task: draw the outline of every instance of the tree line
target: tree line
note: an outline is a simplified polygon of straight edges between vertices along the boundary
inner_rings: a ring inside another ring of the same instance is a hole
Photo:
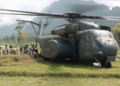
[[[116,24],[114,28],[113,27],[112,32],[119,45],[120,45],[120,24]]]
[[[26,23],[21,21],[18,21],[16,27],[13,29],[18,32],[16,33],[18,34],[11,34],[10,36],[6,36],[2,38],[0,38],[0,41],[9,42],[7,41],[12,41],[17,42],[15,41],[19,42],[30,41],[35,41],[35,36],[27,36],[27,35],[23,30],[24,27]]]

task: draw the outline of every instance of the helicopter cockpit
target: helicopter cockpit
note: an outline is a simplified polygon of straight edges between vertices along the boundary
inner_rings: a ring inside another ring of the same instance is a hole
[[[114,56],[115,53],[117,53],[118,47],[118,45],[111,32],[104,30],[95,30],[93,31],[92,32],[93,36],[94,46],[96,45],[96,47],[97,45],[96,50],[98,50],[102,51],[105,56],[111,55],[109,56]]]
[[[112,56],[113,56],[114,59],[109,59],[110,61],[114,61],[115,59],[116,53],[117,55],[118,45],[111,32],[109,31],[104,30],[100,30],[92,29],[94,30],[90,30],[80,31],[79,34],[79,39],[80,37],[79,44],[79,52],[83,52],[79,54],[81,60],[85,58],[83,57],[89,57],[88,60],[93,59],[93,60],[95,59],[90,57],[95,57],[95,56],[101,59],[102,55],[103,56],[106,58]]]

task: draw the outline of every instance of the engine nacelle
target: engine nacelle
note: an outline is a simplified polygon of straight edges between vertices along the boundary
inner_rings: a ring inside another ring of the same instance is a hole
[[[60,26],[51,31],[52,34],[55,35],[64,36],[64,37],[71,33],[75,33],[76,32],[75,27],[73,30],[73,27],[69,24],[67,25]]]
[[[48,46],[47,50],[48,48],[48,53],[46,53],[48,57],[45,58],[48,58],[52,59],[59,58],[70,57],[68,58],[73,57],[74,53],[74,50],[72,44],[68,42],[60,40],[50,40],[49,42],[48,40],[47,48]]]

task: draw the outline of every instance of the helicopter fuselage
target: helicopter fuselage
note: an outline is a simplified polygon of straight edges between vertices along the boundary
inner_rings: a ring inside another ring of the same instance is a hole
[[[48,35],[40,36],[39,41],[41,42],[39,42],[41,46],[41,53],[44,58],[54,59],[59,58],[71,58],[80,60],[85,61],[100,61],[98,62],[109,61],[107,62],[115,61],[118,49],[118,45],[111,32],[107,30],[95,29],[90,26],[94,26],[95,25],[90,25],[86,24],[86,26],[84,25],[82,25],[88,28],[83,30],[81,30],[81,28],[82,24],[75,24],[73,25],[65,25],[58,27],[55,29],[51,31],[51,36],[50,34]],[[98,27],[97,25],[96,27]],[[84,28],[83,26],[82,28]]]

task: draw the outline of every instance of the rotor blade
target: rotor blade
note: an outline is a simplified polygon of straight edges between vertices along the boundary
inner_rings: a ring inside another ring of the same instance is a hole
[[[37,16],[51,16],[52,17],[64,18],[64,15],[60,15],[60,14],[39,13],[39,12],[21,11],[21,10],[0,9],[0,11],[4,11],[4,12],[7,12],[8,11],[9,12],[12,12],[11,14],[10,13],[6,13],[8,15],[10,14],[10,15],[19,15],[20,14],[20,15],[24,15],[25,14],[25,15],[29,15],[30,14],[30,15],[33,15],[33,14]],[[5,13],[0,13],[0,14],[5,14]],[[14,14],[15,12],[16,14]],[[24,14],[22,14],[23,12]],[[17,13],[19,13],[17,14]],[[13,13],[13,14],[12,13]]]
[[[16,13],[0,13],[2,15],[17,15],[30,16],[37,16],[39,15],[32,14],[28,14]]]
[[[116,19],[120,19],[120,17],[116,16],[102,16],[105,18],[111,18]]]
[[[13,12],[26,13],[39,13],[37,12],[33,12],[27,11],[17,10],[5,9],[0,9],[0,11],[6,11]]]
[[[41,25],[35,22],[27,20],[15,20],[17,21],[28,22],[34,24],[38,26],[42,26]]]
[[[29,16],[48,16],[56,18],[64,18],[66,17],[62,15],[50,14],[44,13],[38,14],[34,14],[22,13],[24,14],[20,13],[0,13],[2,15],[16,15]]]
[[[120,17],[111,17],[99,16],[82,16],[81,20],[82,19],[92,19],[105,20],[111,20],[116,21],[120,21]]]
[[[79,13],[66,13],[67,17],[67,18],[76,19],[93,19],[106,20],[120,20],[120,17],[106,16],[91,16],[83,15]]]
[[[87,16],[85,17],[91,19],[95,19],[108,20],[120,20],[120,17],[116,17],[108,16]]]

